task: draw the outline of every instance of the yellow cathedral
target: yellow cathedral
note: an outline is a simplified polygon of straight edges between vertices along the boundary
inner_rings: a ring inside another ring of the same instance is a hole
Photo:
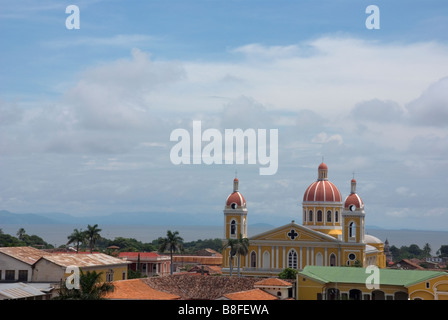
[[[307,265],[322,266],[352,266],[357,265],[363,267],[374,265],[384,269],[386,265],[383,242],[374,236],[365,234],[365,216],[364,203],[356,191],[356,179],[351,179],[351,191],[344,201],[338,188],[328,180],[328,168],[325,163],[321,163],[318,168],[318,177],[305,191],[302,204],[303,210],[302,225],[298,224],[294,220],[287,224],[248,238],[249,242],[248,254],[240,257],[240,274],[248,276],[277,276],[284,268],[291,268],[301,270]],[[233,182],[233,192],[227,197],[224,210],[224,242],[230,239],[247,238],[247,221],[248,211],[245,199],[239,190],[239,181],[236,177]],[[223,250],[223,274],[230,274],[230,248]],[[237,268],[237,257],[233,257],[233,271]]]

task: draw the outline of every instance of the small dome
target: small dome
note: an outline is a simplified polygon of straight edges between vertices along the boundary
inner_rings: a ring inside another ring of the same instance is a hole
[[[356,180],[352,178],[351,183],[351,191],[350,195],[346,197],[344,204],[344,208],[353,211],[360,208],[363,208],[364,205],[362,200],[356,192]]]
[[[319,166],[318,169],[319,170],[328,170],[328,168],[326,164],[322,162]]]
[[[239,181],[236,177],[233,182],[233,193],[231,193],[228,197],[226,201],[226,207],[229,207],[233,209],[241,208],[245,208],[246,207],[246,203],[245,199],[242,194],[238,191],[239,185]]]

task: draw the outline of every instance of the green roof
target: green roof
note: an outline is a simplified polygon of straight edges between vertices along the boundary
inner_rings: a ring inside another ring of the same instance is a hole
[[[372,271],[367,272],[366,268],[346,267],[334,267],[312,266],[307,266],[297,275],[308,277],[322,283],[366,283],[367,278],[372,275]],[[447,273],[440,271],[406,270],[385,269],[379,269],[379,285],[392,285],[407,286],[443,275]]]

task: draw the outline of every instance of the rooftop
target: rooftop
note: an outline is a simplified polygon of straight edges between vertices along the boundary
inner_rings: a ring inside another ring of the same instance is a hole
[[[0,247],[0,253],[2,253],[14,258],[27,264],[32,265],[44,255],[48,253],[32,247]]]
[[[126,299],[139,300],[173,300],[181,298],[176,295],[165,292],[159,291],[151,287],[145,282],[140,279],[131,279],[127,280],[115,281],[113,283],[114,287],[114,291],[106,294],[105,297],[107,299],[128,300]]]
[[[76,254],[69,253],[65,254],[44,255],[41,259],[45,259],[57,265],[65,267],[73,265],[80,267],[89,267],[105,265],[117,265],[131,263],[102,253],[84,254]]]
[[[243,291],[225,294],[224,297],[231,300],[278,300],[278,298],[273,295],[262,290],[258,288],[254,289],[248,290]]]
[[[306,266],[303,271],[298,273],[299,278],[304,276],[315,280],[322,283],[328,283],[332,282],[343,283],[365,283],[367,278],[372,274],[370,272],[366,272],[366,268],[340,267]],[[433,278],[441,275],[445,275],[445,272],[437,271],[407,270],[379,269],[379,277],[380,285],[392,285],[407,286]]]

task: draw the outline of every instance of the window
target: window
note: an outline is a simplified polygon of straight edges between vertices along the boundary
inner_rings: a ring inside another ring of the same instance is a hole
[[[322,217],[323,219],[322,215],[322,211],[320,210],[319,210],[317,212],[317,220],[318,222],[322,222]]]
[[[313,212],[311,209],[309,212],[309,220],[308,218],[309,222],[311,222],[313,221]]]
[[[18,279],[18,281],[20,281],[24,282],[28,281],[28,270],[19,270]]]
[[[250,257],[250,266],[253,268],[257,267],[256,266],[256,255],[255,251],[252,251]]]
[[[349,236],[350,238],[354,238],[356,235],[356,226],[355,222],[351,222],[349,225]]]
[[[336,266],[336,257],[334,253],[333,252],[330,256],[330,266]]]
[[[332,215],[330,210],[328,211],[327,212],[327,222],[331,222],[332,220]]]
[[[335,222],[339,222],[339,218],[338,211],[335,211]]]
[[[122,280],[126,280],[126,272],[122,272]]]
[[[236,234],[236,221],[234,220],[232,220],[230,226],[230,234],[233,236],[237,235]]]
[[[287,267],[290,268],[297,269],[298,264],[297,263],[297,252],[293,249],[288,252],[288,263]]]
[[[15,270],[6,270],[5,273],[5,280],[12,281],[16,280],[15,279]]]
[[[113,281],[113,278],[114,272],[111,268],[106,274],[106,281],[109,282]]]

